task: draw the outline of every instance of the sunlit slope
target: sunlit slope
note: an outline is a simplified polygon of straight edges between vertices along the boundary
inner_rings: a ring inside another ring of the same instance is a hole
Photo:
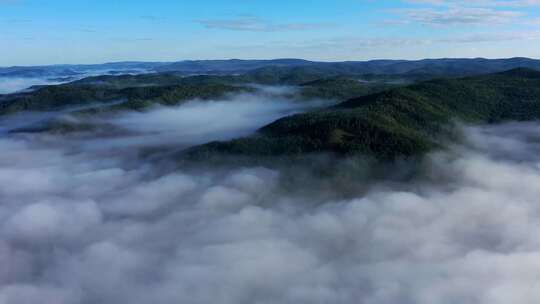
[[[523,121],[540,118],[540,72],[527,69],[516,69],[491,75],[452,79],[435,80],[349,100],[334,107],[323,110],[286,117],[262,128],[256,135],[225,142],[215,142],[189,150],[190,155],[201,157],[219,153],[261,156],[301,154],[315,152],[333,152],[341,154],[366,154],[381,158],[392,158],[419,155],[441,146],[455,136],[454,122],[481,123],[492,123],[513,120]]]

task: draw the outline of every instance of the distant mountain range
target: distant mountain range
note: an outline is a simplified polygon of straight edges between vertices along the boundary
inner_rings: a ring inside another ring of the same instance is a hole
[[[61,65],[39,66],[26,66],[0,67],[0,77],[14,77],[31,78],[54,77],[67,77],[90,74],[94,74],[98,75],[103,74],[108,74],[107,72],[111,72],[110,74],[116,74],[137,73],[153,71],[153,70],[164,63],[125,62],[119,62],[117,63],[94,64],[90,65]]]
[[[251,60],[241,60],[237,59],[225,60],[191,60],[175,62],[121,62],[87,65],[61,65],[26,67],[0,67],[0,77],[67,77],[90,73],[94,71],[108,71],[112,74],[121,73],[166,72],[175,72],[183,74],[240,74],[261,69],[284,69],[299,68],[312,70],[320,72],[337,74],[412,75],[474,75],[499,72],[521,67],[540,70],[540,60],[525,58],[493,59],[475,58],[473,59],[435,59],[413,60],[381,60],[334,62],[320,62],[297,59]]]
[[[386,74],[390,75],[403,74],[455,75],[469,75],[499,72],[521,67],[540,70],[540,60],[526,58],[492,59],[475,58],[477,59],[427,59],[414,61],[402,60],[382,60],[335,62],[317,62],[298,59],[254,60],[220,60],[198,61],[188,61],[159,65],[155,67],[156,71],[177,71],[190,73],[211,72],[221,73],[226,72],[243,72],[266,68],[296,68],[300,67],[313,69],[328,73],[345,74]]]

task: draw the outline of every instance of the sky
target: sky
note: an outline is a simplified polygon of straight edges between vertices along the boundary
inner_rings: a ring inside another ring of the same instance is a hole
[[[157,1],[109,0],[0,0],[0,66],[91,63],[119,61],[174,61],[190,59],[221,59],[236,58],[247,59],[302,58],[313,60],[330,61],[384,59],[410,59],[456,57],[483,57],[487,58],[526,57],[540,58],[540,0],[410,0],[398,1],[380,0],[271,0],[163,0]]]

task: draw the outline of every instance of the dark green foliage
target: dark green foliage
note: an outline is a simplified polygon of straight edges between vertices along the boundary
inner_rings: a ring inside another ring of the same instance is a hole
[[[0,104],[0,114],[7,114],[22,111],[54,111],[69,107],[81,106],[93,102],[105,102],[114,100],[123,97],[117,91],[98,88],[90,86],[73,86],[66,85],[62,86],[48,86],[40,88],[31,93],[17,94],[10,98],[5,98]]]
[[[124,110],[141,110],[155,104],[168,105],[175,105],[190,99],[208,99],[221,97],[228,93],[254,91],[250,84],[285,85],[302,84],[299,98],[304,100],[316,98],[344,100],[354,96],[361,96],[381,90],[390,86],[375,81],[362,83],[350,78],[342,77],[331,78],[315,69],[298,67],[293,69],[273,68],[265,68],[241,75],[202,75],[185,77],[172,73],[160,73],[136,75],[104,76],[91,77],[70,83],[61,85],[40,87],[31,92],[8,95],[0,95],[0,115],[23,111],[55,111],[78,107],[82,107],[81,111],[88,114]]]
[[[294,59],[260,60],[218,60],[186,61],[166,64],[156,67],[156,71],[180,71],[186,73],[243,73],[260,69],[274,70],[293,69],[301,69],[315,71],[322,73],[328,76],[333,75],[369,74],[386,75],[435,75],[440,76],[455,75],[475,75],[498,72],[520,67],[540,69],[540,61],[527,58],[489,59],[482,58],[458,59],[428,59],[411,61],[407,60],[380,60],[336,62],[317,62]]]
[[[74,110],[80,106],[80,112],[89,113],[99,113],[111,110],[141,110],[155,104],[170,105],[177,105],[187,100],[197,98],[204,99],[219,98],[226,94],[250,90],[251,89],[236,86],[221,84],[202,84],[196,85],[186,84],[166,86],[141,86],[118,89],[105,86],[70,84],[63,85],[42,87],[33,92],[12,95],[0,102],[0,115],[13,113],[21,111],[57,111],[69,109]]]
[[[134,75],[124,75],[114,76],[108,75],[102,76],[90,77],[71,83],[74,85],[90,85],[121,89],[122,88],[136,87],[186,85],[215,84],[245,84],[249,83],[275,85],[296,85],[338,74],[334,73],[330,73],[313,68],[309,68],[297,67],[293,68],[277,67],[267,67],[235,75],[205,75],[183,76],[182,74],[167,72],[169,73],[157,73]]]
[[[466,59],[429,59],[409,61],[405,60],[380,60],[336,62],[317,62],[298,59],[252,60],[207,60],[168,62],[122,62],[92,65],[66,65],[23,67],[14,67],[0,68],[0,77],[69,77],[79,75],[98,70],[109,70],[118,73],[137,73],[143,71],[148,71],[172,73],[187,76],[195,74],[213,74],[217,75],[234,74],[243,74],[261,69],[302,69],[316,71],[327,76],[334,75],[359,75],[363,74],[384,75],[417,75],[421,77],[427,76],[470,75],[475,75],[498,72],[520,67],[526,67],[540,70],[540,60],[525,58],[491,59],[480,58]]]
[[[121,90],[120,94],[127,97],[127,99],[131,101],[136,100],[142,100],[165,105],[176,105],[183,101],[196,98],[205,99],[216,98],[228,93],[240,92],[247,89],[220,84],[204,84],[200,85],[185,85],[158,87],[141,87],[129,88]]]
[[[130,75],[120,75],[116,76],[108,75],[98,76],[85,78],[71,83],[73,85],[87,85],[100,86],[119,89],[124,88],[142,86],[157,86],[178,85],[182,84],[183,77],[170,73],[163,73],[159,74],[152,74]]]
[[[340,74],[333,73],[316,68],[306,67],[285,68],[279,67],[267,67],[256,70],[244,75],[244,79],[257,83],[276,85],[282,84],[293,85],[299,85],[308,82]]]
[[[267,155],[300,154],[314,152],[332,152],[342,154],[365,154],[385,159],[391,159],[420,155],[443,145],[446,141],[454,139],[457,133],[453,127],[456,120],[472,123],[490,123],[511,120],[530,120],[540,118],[540,72],[523,69],[516,69],[508,72],[484,76],[455,79],[435,80],[349,100],[332,108],[283,118],[263,128],[254,136],[226,142],[216,142],[191,149],[189,155],[197,157],[206,156],[216,153],[255,155]]]
[[[331,99],[344,100],[355,97],[367,95],[393,87],[393,85],[382,83],[376,81],[370,82],[344,77],[334,77],[328,78],[320,79],[302,84],[301,87],[302,88],[301,93],[302,97],[308,99],[318,98],[323,99]]]
[[[217,84],[215,85],[184,85],[164,87],[141,87],[124,89],[120,91],[121,95],[126,97],[128,101],[108,106],[97,107],[77,112],[79,114],[87,114],[108,113],[128,110],[141,111],[156,105],[175,106],[192,99],[207,99],[218,98],[230,93],[236,93],[244,91],[248,91],[251,89],[241,87],[222,85]]]

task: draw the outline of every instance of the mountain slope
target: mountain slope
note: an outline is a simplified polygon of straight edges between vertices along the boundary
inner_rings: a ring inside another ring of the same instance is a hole
[[[351,97],[365,95],[397,85],[385,83],[384,78],[380,81],[375,78],[368,82],[361,82],[355,79],[342,76],[328,78],[327,74],[306,68],[298,68],[287,70],[277,70],[273,68],[265,68],[241,75],[202,75],[186,77],[172,73],[158,73],[134,75],[123,75],[115,76],[107,75],[84,78],[67,84],[35,87],[22,93],[16,93],[8,95],[0,95],[0,115],[24,111],[53,111],[64,110],[72,107],[89,106],[95,103],[99,103],[99,111],[130,109],[139,110],[155,104],[168,105],[176,105],[189,99],[204,99],[219,98],[229,93],[253,91],[253,84],[299,86],[295,97],[302,100],[313,99],[321,99],[344,100]],[[104,103],[115,103],[112,107],[102,107]],[[123,101],[121,105],[116,104]]]
[[[263,156],[278,155],[290,155],[317,152],[332,152],[342,154],[353,154],[360,153],[382,158],[408,157],[422,154],[440,146],[455,136],[454,121],[461,121],[471,123],[492,123],[510,120],[530,120],[540,118],[540,72],[527,69],[517,69],[490,75],[464,78],[435,80],[349,100],[337,106],[320,111],[300,114],[284,118],[262,128],[253,136],[225,142],[213,142],[187,151],[192,156],[202,157],[219,153]]]
[[[39,111],[39,112],[64,110],[76,107],[90,107],[95,104],[102,110],[107,110],[103,106],[109,103],[116,109],[141,109],[155,104],[170,105],[176,105],[188,100],[197,98],[204,99],[218,98],[226,94],[250,90],[242,87],[220,84],[202,84],[198,85],[181,84],[177,85],[151,86],[130,87],[117,89],[106,86],[80,85],[63,85],[42,87],[33,92],[27,93],[10,95],[0,98],[0,116],[25,111]]]

